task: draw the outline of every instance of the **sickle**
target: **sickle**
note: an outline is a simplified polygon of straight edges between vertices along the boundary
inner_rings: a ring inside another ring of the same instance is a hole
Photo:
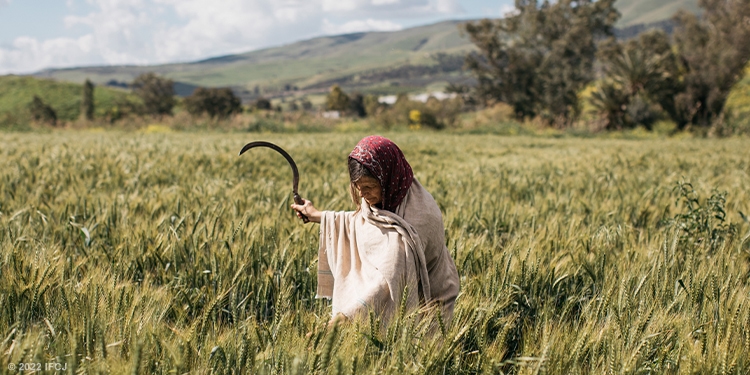
[[[293,198],[295,203],[299,205],[303,205],[304,201],[298,193],[299,174],[296,164],[290,155],[280,147],[272,143],[263,141],[257,141],[246,144],[239,153],[240,155],[249,150],[256,147],[268,147],[278,152],[287,160],[291,167],[293,175]],[[309,221],[307,217],[300,213],[302,220],[306,223]]]

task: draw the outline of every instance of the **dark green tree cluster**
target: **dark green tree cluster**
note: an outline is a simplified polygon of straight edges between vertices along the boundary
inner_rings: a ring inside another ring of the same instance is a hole
[[[708,126],[722,113],[731,88],[742,79],[745,67],[750,59],[750,0],[700,0],[699,4],[704,12],[701,18],[686,12],[680,12],[675,18],[678,24],[674,37],[674,44],[682,72],[681,79],[683,85],[675,99],[674,119],[680,129],[689,125]]]
[[[652,30],[641,34],[637,37],[622,43],[612,40],[603,43],[599,53],[603,72],[605,77],[599,84],[591,99],[592,105],[602,114],[603,127],[610,130],[617,130],[642,125],[649,129],[659,119],[662,109],[675,111],[675,96],[681,84],[679,80],[679,67],[667,34],[660,30]]]
[[[344,112],[349,110],[350,103],[350,99],[348,95],[337,85],[333,85],[326,99],[325,109],[331,111],[339,111]]]
[[[195,116],[206,114],[212,118],[226,118],[233,114],[242,112],[241,100],[236,96],[230,88],[201,88],[196,89],[191,95],[185,98],[184,103],[186,110],[191,114]]]
[[[31,102],[28,106],[29,111],[33,120],[39,122],[48,124],[54,126],[57,122],[57,115],[53,108],[47,104],[38,96],[34,95]]]
[[[333,85],[330,90],[326,98],[325,109],[331,111],[339,111],[347,114],[351,114],[360,117],[366,117],[368,113],[365,103],[365,97],[359,93],[354,93],[351,97],[343,91],[339,85]]]
[[[644,125],[647,129],[663,113],[681,129],[693,126],[703,128],[711,126],[723,113],[727,98],[733,86],[742,79],[745,67],[750,59],[750,2],[743,0],[700,0],[699,4],[704,11],[701,17],[685,12],[678,13],[674,19],[676,26],[672,40],[663,31],[651,31],[641,34],[638,38],[619,43],[609,42],[601,49],[600,54],[605,77],[593,95],[592,102],[602,115],[606,128],[618,129]]]
[[[486,105],[502,101],[512,106],[518,118],[539,117],[552,124],[567,125],[576,119],[580,113],[579,95],[583,88],[596,78],[595,72],[602,72],[591,103],[598,111],[605,129],[622,129],[642,125],[649,129],[660,118],[669,118],[681,129],[692,127],[707,128],[722,116],[728,95],[735,84],[741,80],[750,57],[750,3],[746,0],[698,0],[703,13],[699,16],[682,10],[674,18],[674,32],[671,37],[661,30],[650,30],[628,40],[616,41],[612,36],[612,28],[619,16],[614,7],[614,0],[561,0],[556,2],[531,0],[516,0],[516,12],[505,19],[470,22],[463,27],[479,51],[467,56],[467,66],[477,79],[476,96]]]
[[[80,114],[81,118],[91,121],[94,117],[94,86],[92,82],[87,78],[84,83],[83,88],[81,106]]]
[[[255,109],[260,110],[270,110],[272,109],[272,105],[270,100],[269,100],[265,98],[261,97],[256,100],[254,105]]]
[[[512,106],[519,119],[538,116],[550,123],[565,125],[574,120],[580,112],[578,93],[595,78],[593,68],[597,50],[597,40],[612,35],[613,26],[620,15],[614,7],[614,0],[560,0],[554,3],[546,1],[540,4],[537,0],[515,0],[516,13],[505,18],[496,20],[483,20],[465,24],[464,29],[473,43],[478,47],[478,51],[467,56],[467,66],[477,79],[478,96],[488,102],[504,102]]]
[[[134,93],[140,97],[143,103],[142,113],[148,115],[171,115],[175,102],[174,82],[172,80],[158,76],[153,73],[144,73],[135,78],[132,84]]]

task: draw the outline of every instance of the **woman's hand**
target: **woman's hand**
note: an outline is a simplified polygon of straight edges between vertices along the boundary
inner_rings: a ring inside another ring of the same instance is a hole
[[[339,312],[328,322],[326,328],[330,329],[337,325],[340,325],[349,321],[349,320],[346,315],[343,314]]]
[[[303,205],[291,204],[291,208],[297,211],[297,216],[301,218],[301,215],[305,215],[310,222],[320,223],[322,213],[314,207],[311,201],[305,199]]]

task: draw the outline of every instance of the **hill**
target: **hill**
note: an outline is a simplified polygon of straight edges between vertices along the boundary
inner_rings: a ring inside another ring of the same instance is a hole
[[[617,0],[617,6],[620,11],[622,16],[618,24],[619,27],[625,27],[640,24],[647,24],[662,21],[670,18],[677,12],[682,9],[697,13],[699,11],[698,0]]]
[[[7,75],[9,76],[0,76],[0,125],[7,123],[13,123],[16,118],[27,119],[29,114],[25,112],[34,95],[38,96],[55,110],[59,120],[66,121],[73,121],[79,117],[82,94],[82,84],[60,82],[48,79],[40,79],[32,77]],[[104,87],[96,87],[94,91],[95,115],[101,117],[114,108],[131,100],[127,91]]]
[[[176,81],[201,86],[232,86],[248,95],[299,89],[311,89],[350,76],[376,74],[384,69],[413,65],[417,66],[436,65],[431,56],[439,52],[447,54],[464,54],[473,46],[460,36],[458,30],[459,21],[450,21],[394,32],[373,32],[321,37],[277,47],[236,55],[223,56],[186,64],[171,64],[156,66],[113,66],[47,70],[36,74],[36,76],[81,83],[87,77],[96,83],[104,84],[110,81],[129,82],[139,74],[151,71],[168,77]]]
[[[246,101],[260,95],[279,96],[323,91],[335,82],[348,89],[374,93],[390,93],[420,89],[430,85],[444,86],[448,82],[464,81],[468,78],[461,72],[460,56],[474,47],[459,31],[460,21],[447,21],[393,32],[373,32],[321,37],[276,47],[241,54],[216,57],[196,62],[153,66],[111,66],[45,70],[35,76],[81,83],[86,77],[99,84],[122,84],[145,72],[152,72],[169,77],[179,83],[178,93],[188,95],[195,86],[232,86]],[[697,0],[619,0],[617,5],[623,15],[619,27],[626,27],[667,19],[680,8],[697,11]],[[441,58],[435,58],[438,53],[443,54]]]

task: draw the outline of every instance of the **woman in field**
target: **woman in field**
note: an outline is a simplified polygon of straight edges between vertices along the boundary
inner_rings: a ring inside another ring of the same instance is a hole
[[[310,221],[321,223],[317,298],[331,298],[333,322],[343,318],[354,319],[372,310],[386,322],[398,311],[403,297],[408,310],[421,306],[438,307],[445,321],[450,321],[459,287],[459,280],[455,265],[446,246],[441,212],[433,198],[413,176],[412,170],[398,146],[384,137],[370,136],[361,140],[349,155],[350,194],[357,210],[344,212],[318,211],[309,200],[302,205],[291,204],[299,215],[306,215]]]

